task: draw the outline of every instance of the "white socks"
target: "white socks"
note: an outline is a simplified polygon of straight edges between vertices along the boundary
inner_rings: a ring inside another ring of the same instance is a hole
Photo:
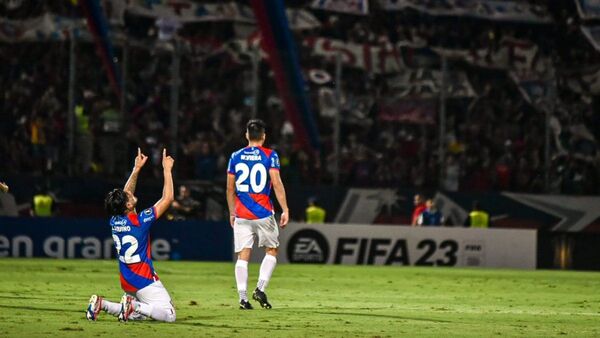
[[[155,306],[137,301],[132,301],[136,313],[132,314],[130,317],[131,320],[142,320],[149,317],[155,320],[167,322],[174,322],[176,318],[176,314],[173,308],[164,307],[164,308]],[[119,315],[121,308],[121,304],[103,300],[102,305],[102,309],[108,313],[114,316]]]
[[[264,292],[268,284],[277,263],[276,257],[268,254],[266,254],[261,264],[257,286],[258,289]],[[248,262],[243,260],[238,259],[235,266],[235,275],[237,284],[237,288],[240,300],[248,300],[247,295],[248,267]]]
[[[102,304],[102,310],[106,311],[107,313],[111,315],[116,316],[120,313],[121,307],[120,303],[116,303],[108,301],[103,299]]]
[[[247,291],[248,269],[248,262],[243,260],[238,259],[235,266],[235,274],[237,286],[238,293],[239,295],[240,301],[243,300],[248,301],[247,295]]]
[[[261,264],[260,269],[259,277],[257,287],[259,290],[264,292],[268,284],[273,272],[276,265],[277,261],[276,257],[268,254],[266,254]]]

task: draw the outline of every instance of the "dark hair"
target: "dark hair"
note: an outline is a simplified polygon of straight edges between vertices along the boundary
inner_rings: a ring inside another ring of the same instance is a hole
[[[124,214],[126,210],[126,204],[128,200],[127,194],[121,189],[114,189],[108,193],[105,199],[105,208],[109,215],[114,216],[119,216]]]
[[[475,210],[481,210],[481,206],[479,201],[478,200],[474,200],[476,201],[473,201],[472,205],[472,209]]]
[[[249,120],[246,126],[247,131],[249,140],[252,141],[260,141],[265,133],[266,125],[262,120],[258,119],[252,119],[250,120]]]

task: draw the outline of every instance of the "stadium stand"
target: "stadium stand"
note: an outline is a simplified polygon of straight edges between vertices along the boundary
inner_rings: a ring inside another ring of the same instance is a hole
[[[340,49],[351,57],[364,58],[358,51],[371,50],[373,56],[386,58],[378,67],[375,60],[344,62],[342,85],[341,183],[346,186],[404,187],[431,190],[440,186],[449,191],[502,191],[592,194],[600,192],[597,142],[600,132],[597,92],[587,73],[598,64],[598,54],[581,30],[585,25],[572,2],[530,1],[545,22],[509,24],[496,20],[435,15],[434,4],[426,12],[418,9],[390,10],[375,3],[367,17],[312,9],[309,1],[291,1],[290,6],[308,12],[318,23],[294,29],[322,142],[322,152],[314,154],[293,144],[293,130],[284,118],[271,72],[264,59],[259,66],[260,91],[257,114],[271,125],[268,142],[280,152],[288,184],[328,185],[333,182],[333,79],[335,68],[332,50]],[[153,20],[129,10],[111,24],[114,32],[129,38],[123,120],[118,112],[121,104],[111,90],[92,42],[84,38],[77,45],[77,127],[74,158],[69,158],[67,132],[69,39],[50,35],[29,41],[0,40],[1,100],[0,153],[8,155],[0,164],[0,172],[105,177],[123,177],[130,166],[126,161],[139,144],[150,155],[154,170],[144,174],[160,176],[159,150],[169,143],[169,109],[171,55],[168,44],[159,42],[160,29]],[[243,142],[243,122],[252,115],[253,94],[248,46],[257,42],[253,26],[229,20],[185,24],[176,35],[185,50],[182,54],[178,136],[179,140],[177,178],[222,182],[228,154]],[[2,20],[23,21],[45,16],[78,21],[83,17],[79,10],[66,2],[26,2],[15,10],[0,6]],[[439,133],[436,121],[438,106],[440,55],[447,55],[451,88],[447,99],[446,161],[440,178],[438,155]],[[551,188],[544,188],[544,138],[546,113],[551,117]],[[115,45],[117,57],[121,58],[123,41]],[[402,70],[390,72],[397,64],[405,65]],[[554,89],[556,100],[546,93]],[[386,53],[394,53],[392,62]]]

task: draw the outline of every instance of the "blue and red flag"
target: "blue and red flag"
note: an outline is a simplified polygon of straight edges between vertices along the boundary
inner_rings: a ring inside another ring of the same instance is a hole
[[[79,0],[78,2],[86,19],[89,30],[93,36],[96,47],[97,53],[101,60],[111,86],[117,97],[121,98],[121,75],[117,65],[117,60],[115,56],[113,45],[109,33],[109,25],[100,4],[100,0]]]
[[[269,62],[275,76],[276,85],[284,106],[285,114],[292,124],[297,138],[301,145],[316,151],[320,150],[320,143],[318,131],[308,97],[306,86],[301,71],[297,50],[285,11],[284,0],[251,0],[252,7],[262,36],[262,47],[268,55]]]

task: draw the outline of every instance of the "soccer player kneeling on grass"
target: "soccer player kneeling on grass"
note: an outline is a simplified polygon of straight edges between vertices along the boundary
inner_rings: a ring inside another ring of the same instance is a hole
[[[235,252],[239,255],[235,267],[235,274],[240,304],[240,309],[252,309],[247,296],[248,262],[250,258],[255,236],[258,237],[258,247],[265,247],[266,253],[261,265],[257,286],[253,293],[253,299],[259,302],[263,308],[271,308],[265,290],[275,267],[279,243],[278,238],[278,228],[274,215],[273,207],[270,197],[271,186],[273,186],[278,201],[283,211],[279,225],[284,228],[288,222],[289,214],[284,187],[279,174],[280,165],[278,155],[274,150],[263,147],[265,140],[265,124],[260,120],[250,120],[247,125],[246,137],[248,141],[248,146],[237,151],[232,154],[228,165],[227,186],[227,200],[230,213],[230,223],[233,228]]]
[[[162,160],[164,179],[164,184],[162,198],[152,207],[144,210],[138,214],[136,210],[137,199],[134,195],[139,172],[148,159],[138,147],[138,155],[135,159],[134,169],[123,189],[115,189],[108,194],[105,200],[105,206],[111,217],[110,224],[119,262],[121,287],[125,292],[120,303],[110,302],[97,295],[92,295],[86,312],[87,320],[97,320],[99,313],[103,310],[110,314],[118,317],[119,321],[140,320],[148,318],[168,322],[174,322],[176,318],[175,310],[169,294],[159,279],[153,267],[149,234],[149,229],[152,223],[168,210],[174,198],[172,172],[174,161],[164,150]]]

